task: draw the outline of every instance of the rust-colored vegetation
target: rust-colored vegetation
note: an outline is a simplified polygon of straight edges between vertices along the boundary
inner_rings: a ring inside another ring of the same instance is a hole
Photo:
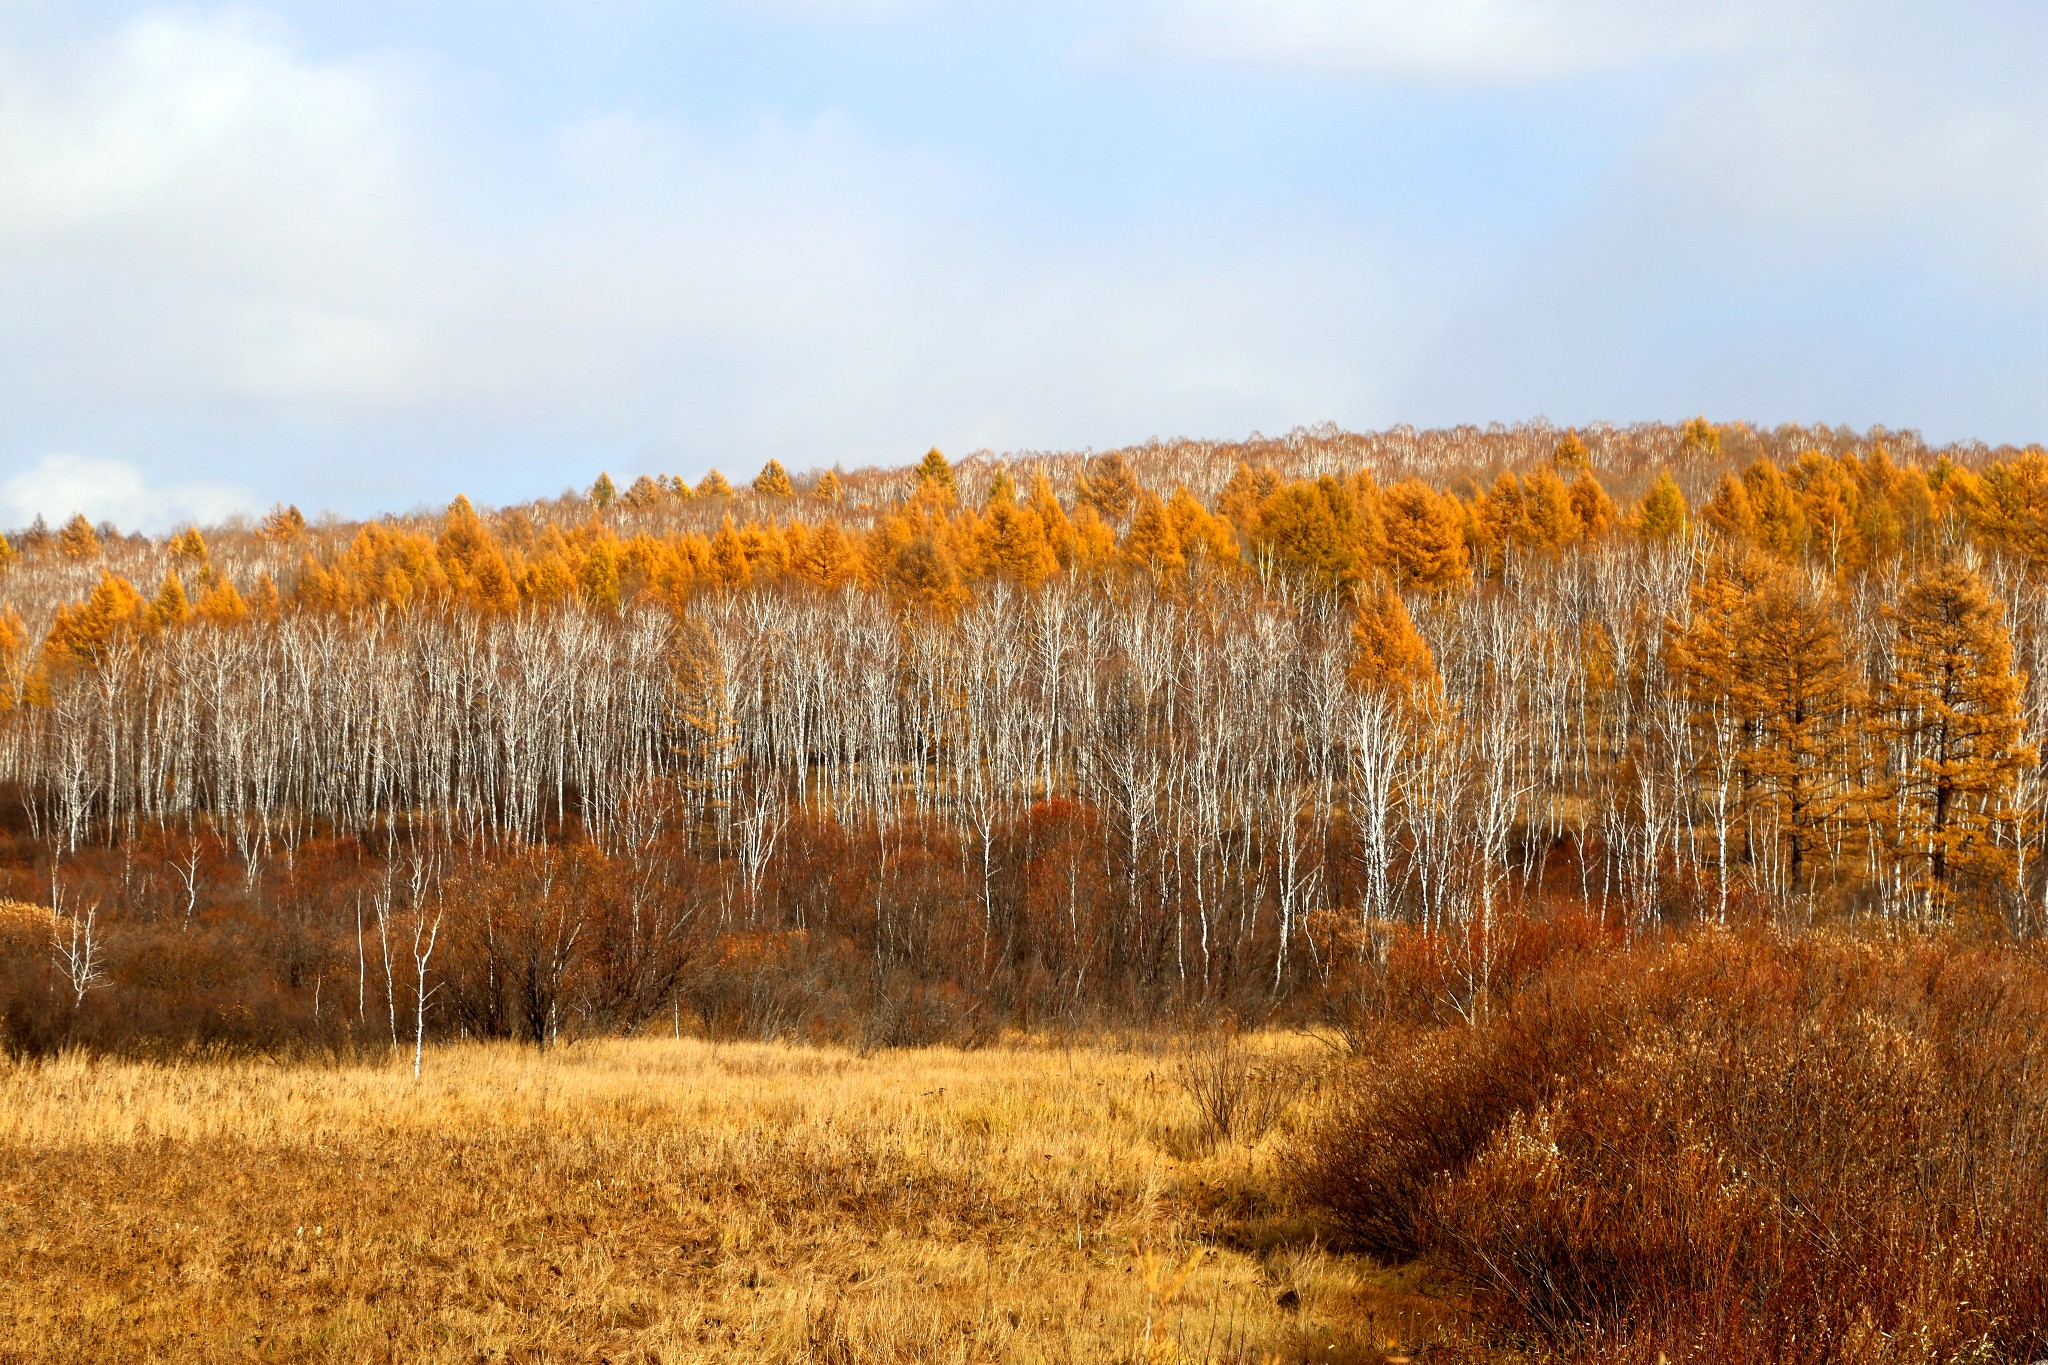
[[[2043,933],[2048,917],[2048,455],[1869,430],[1676,424],[1345,433],[956,461],[935,450],[905,469],[600,479],[557,500],[346,523],[293,510],[154,539],[75,519],[0,536],[0,1358],[1011,1360],[1436,1358],[1925,1362],[2043,1357]]]

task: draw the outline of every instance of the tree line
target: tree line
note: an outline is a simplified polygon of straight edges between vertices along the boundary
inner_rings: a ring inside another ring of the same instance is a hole
[[[124,992],[233,1033],[217,998],[262,996],[264,1020],[420,1038],[437,1028],[529,1037],[695,1019],[767,1031],[829,1016],[884,1036],[1210,1003],[1289,1009],[1331,991],[1393,931],[1462,936],[1480,991],[1502,922],[1565,901],[1623,927],[1768,910],[2037,933],[2044,920],[2041,571],[2048,562],[2048,459],[2040,451],[1928,450],[1910,435],[1694,423],[1665,428],[1351,434],[1323,430],[1239,445],[1157,445],[1092,457],[925,459],[911,469],[793,476],[773,461],[748,487],[650,477],[486,514],[460,498],[440,516],[313,524],[288,507],[257,522],[138,539],[79,520],[8,537],[0,562],[0,772],[8,786],[7,891],[40,909],[17,977],[77,1011]],[[220,961],[173,970],[206,941]]]

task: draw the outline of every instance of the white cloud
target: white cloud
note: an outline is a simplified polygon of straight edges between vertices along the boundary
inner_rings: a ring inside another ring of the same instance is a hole
[[[1359,410],[1409,325],[1390,309],[1414,288],[1339,226],[1286,219],[1167,217],[1100,234],[1025,223],[1006,187],[953,157],[914,146],[882,146],[836,115],[709,135],[668,117],[599,115],[517,146],[477,137],[399,66],[308,60],[282,32],[245,20],[143,20],[62,60],[0,62],[0,411],[108,411],[256,429],[274,421],[322,432],[455,431],[459,440],[435,462],[366,450],[350,463],[316,469],[307,505],[362,498],[380,460],[411,496],[514,496],[552,485],[482,456],[483,449],[595,448],[686,471],[713,463],[897,459],[935,440],[961,445],[1109,441],[1173,429],[1239,430],[1283,412],[1311,418]]]
[[[1182,59],[1432,83],[1516,83],[1555,80],[1654,58],[1732,50],[1744,41],[1767,11],[1753,0],[1650,0],[1309,0],[1143,0],[1132,20],[1098,31],[1083,47],[1089,56]]]
[[[1651,105],[1594,199],[1561,206],[1558,238],[1538,241],[1513,203],[1469,203],[1507,225],[1491,245],[1457,245],[1456,223],[1297,188],[1260,201],[1192,175],[1147,209],[1038,202],[953,151],[877,140],[840,115],[705,126],[662,115],[604,113],[543,131],[500,131],[466,101],[486,82],[413,61],[314,58],[272,23],[187,16],[146,18],[67,49],[0,50],[0,463],[59,450],[116,450],[257,489],[241,506],[281,499],[358,511],[453,494],[517,498],[627,466],[744,472],[772,454],[794,464],[910,458],[932,441],[951,448],[1075,445],[1321,420],[1634,415],[1692,362],[1649,345],[1671,329],[1656,289],[1750,274],[1756,289],[1893,232],[1980,289],[2041,286],[2043,213],[2040,99],[2012,80],[1965,82],[1954,56],[1917,65],[1929,29],[1886,38],[1894,63],[1813,56],[1826,42],[1726,63]],[[1139,16],[1115,30],[1132,52],[1481,84],[1520,81],[1743,42],[1744,11],[1597,0],[1440,0],[1439,4],[1136,0]],[[1831,416],[1864,381],[1776,360],[1773,384],[1811,387]],[[226,492],[151,489],[103,477],[141,501],[106,514],[125,525],[153,503],[223,506]],[[1872,341],[1897,363],[1968,349],[1889,333]],[[1967,306],[1933,319],[1966,334]],[[1856,281],[1873,298],[1898,271]],[[1985,382],[2013,389],[2010,358]],[[1808,21],[1834,0],[1794,0]],[[1934,422],[1911,409],[1867,416]]]
[[[123,461],[68,454],[54,454],[43,457],[35,466],[0,483],[0,525],[23,527],[40,514],[54,527],[80,512],[95,523],[110,521],[124,529],[160,530],[185,521],[213,522],[251,506],[252,500],[244,489],[194,482],[153,488],[136,465]]]

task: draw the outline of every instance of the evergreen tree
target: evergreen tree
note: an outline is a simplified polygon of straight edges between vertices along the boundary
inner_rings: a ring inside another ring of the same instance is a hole
[[[1470,577],[1470,560],[1459,513],[1453,502],[1416,478],[1388,488],[1383,502],[1388,564],[1400,586],[1437,591],[1463,583]]]
[[[292,543],[304,538],[307,528],[304,516],[295,505],[276,505],[265,517],[258,527],[257,533],[261,538],[276,543]]]
[[[1702,518],[1710,528],[1732,543],[1749,543],[1756,529],[1755,517],[1745,485],[1732,473],[1724,472],[1716,486],[1714,494],[1702,510]]]
[[[1569,503],[1579,523],[1581,537],[1590,540],[1596,540],[1605,536],[1613,524],[1616,516],[1615,505],[1598,480],[1589,469],[1580,473],[1569,486]]]
[[[1668,471],[1661,471],[1643,500],[1636,519],[1636,529],[1645,539],[1662,540],[1682,536],[1686,530],[1688,509],[1683,494]]]
[[[1888,795],[1896,852],[1919,869],[1914,885],[1938,914],[1948,911],[1954,877],[1966,871],[1993,878],[2010,872],[2010,857],[1992,839],[1996,823],[2012,818],[2008,805],[2021,769],[2036,757],[2024,742],[2020,702],[2022,680],[2011,670],[2012,651],[2001,604],[1990,597],[1974,568],[1953,560],[1930,567],[1913,580],[1885,616],[1896,632],[1891,671],[1880,691],[1877,719],[1892,752]]]
[[[97,555],[101,549],[101,539],[83,514],[75,514],[59,533],[57,541],[60,552],[68,558],[83,559]]]
[[[146,615],[147,626],[153,630],[162,630],[182,624],[191,614],[191,608],[182,583],[175,572],[167,570]]]
[[[1147,491],[1140,493],[1124,547],[1124,557],[1133,567],[1147,570],[1161,577],[1176,576],[1186,568],[1186,562],[1178,534],[1168,516],[1164,505],[1156,495]]]
[[[1115,523],[1121,520],[1137,501],[1139,486],[1135,476],[1122,456],[1113,453],[1098,457],[1089,463],[1087,472],[1080,481],[1077,495],[1080,501],[1093,508],[1108,522]]]
[[[920,494],[935,497],[944,504],[949,505],[956,501],[958,496],[957,484],[951,465],[941,451],[933,446],[925,455],[915,471],[917,490]]]
[[[1777,834],[1787,853],[1787,887],[1796,890],[1809,882],[1826,855],[1829,830],[1845,813],[1857,787],[1854,722],[1859,686],[1846,652],[1836,607],[1787,575],[1772,576],[1748,596],[1738,622],[1732,684],[1735,695],[1755,726],[1755,741],[1746,766],[1769,809]]]
[[[1378,591],[1360,594],[1352,630],[1353,645],[1351,675],[1355,684],[1364,690],[1381,692],[1409,701],[1433,694],[1440,684],[1433,654],[1417,630],[1403,600],[1392,587],[1383,585]]]
[[[589,492],[590,500],[600,509],[610,508],[617,499],[618,493],[614,483],[607,472],[601,472]]]

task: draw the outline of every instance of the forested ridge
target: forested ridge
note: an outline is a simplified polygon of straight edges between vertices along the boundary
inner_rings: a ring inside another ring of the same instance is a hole
[[[2048,922],[2048,791],[2035,742],[2048,718],[2048,458],[2040,449],[1930,448],[1913,434],[1695,421],[1669,426],[1298,432],[1240,443],[1159,443],[1097,455],[927,457],[912,468],[794,475],[772,462],[747,485],[650,477],[509,508],[311,523],[294,509],[152,539],[75,520],[11,533],[0,550],[0,894],[0,988],[14,1045],[136,1037],[240,1042],[661,1028],[833,1033],[886,1043],[1041,1022],[1150,1017],[1196,1004],[1304,1013],[1334,1009],[1402,934],[1460,944],[1453,1003],[1486,994],[1507,926],[1565,908],[1617,933],[1728,916],[1828,917],[2032,937]]]

